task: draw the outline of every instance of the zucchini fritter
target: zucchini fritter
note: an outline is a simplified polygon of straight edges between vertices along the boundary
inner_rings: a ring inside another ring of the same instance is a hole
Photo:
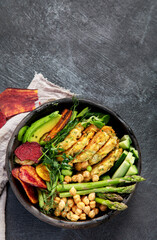
[[[94,155],[92,159],[89,160],[89,165],[93,165],[99,162],[109,153],[115,148],[118,142],[118,138],[116,136],[112,136],[100,150]]]
[[[118,159],[122,153],[122,149],[120,148],[113,150],[112,152],[99,163],[94,166],[91,172],[91,176],[96,175],[100,176],[110,170],[110,169],[114,164],[115,161],[118,160]]]
[[[91,125],[84,130],[86,131],[84,131],[82,136],[81,137],[70,149],[65,152],[67,155],[74,156],[83,150],[85,146],[87,146],[90,140],[98,130],[98,128],[94,125],[93,124]]]
[[[92,158],[95,153],[107,142],[110,137],[110,134],[114,133],[113,129],[111,127],[105,126],[104,126],[97,132],[89,143],[83,151],[83,152],[78,155],[73,159],[73,163],[82,162],[87,161]]]
[[[76,143],[79,138],[81,137],[82,133],[82,132],[84,129],[84,127],[80,124],[82,123],[78,123],[70,132],[66,138],[65,137],[64,141],[60,142],[57,147],[60,148],[65,149],[63,150],[68,150],[72,145]]]

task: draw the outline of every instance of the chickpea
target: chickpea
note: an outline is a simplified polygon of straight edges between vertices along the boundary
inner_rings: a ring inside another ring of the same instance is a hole
[[[61,212],[57,207],[54,212],[55,217],[56,216],[60,216],[61,214]]]
[[[78,176],[78,182],[81,183],[84,179],[83,175],[81,174],[76,175]]]
[[[76,204],[80,202],[81,200],[80,195],[76,195],[74,196],[73,197],[74,201]]]
[[[73,214],[71,218],[71,221],[77,221],[79,218],[79,216],[75,214]]]
[[[90,172],[88,171],[84,171],[83,174],[84,179],[85,178],[89,178],[90,176]]]
[[[99,213],[99,209],[97,208],[92,209],[95,211],[95,215],[97,215]]]
[[[74,200],[72,199],[68,199],[67,203],[70,208],[72,208],[74,204]]]
[[[66,205],[64,209],[64,211],[69,212],[70,211],[70,207]]]
[[[82,162],[82,170],[87,168],[89,163],[87,162],[89,161],[84,161],[86,162]]]
[[[80,203],[77,203],[77,207],[82,210],[84,210],[85,206],[86,205],[82,202],[78,202]]]
[[[72,187],[69,192],[72,196],[76,195],[76,189],[73,187]]]
[[[67,217],[70,221],[71,219],[73,214],[71,210],[70,212],[67,213]]]
[[[83,196],[82,199],[82,203],[83,201],[85,205],[89,205],[89,200],[87,196]]]
[[[99,181],[99,176],[97,175],[93,175],[92,177],[92,181],[95,182]]]
[[[69,176],[65,176],[64,180],[66,180],[64,181],[68,183],[71,182],[71,177]]]
[[[96,202],[94,201],[90,201],[90,206],[92,209],[96,207]]]
[[[89,182],[91,179],[91,177],[87,177],[89,178],[85,177],[84,180],[84,182]]]
[[[77,175],[73,175],[72,178],[72,182],[78,182],[78,176]]]
[[[91,193],[88,195],[88,199],[91,201],[93,201],[95,198],[95,193]]]
[[[55,197],[54,202],[56,203],[54,204],[59,204],[59,203],[61,199],[59,197]]]
[[[80,218],[80,220],[86,220],[86,215],[87,214],[83,213],[79,216]]]
[[[75,204],[72,208],[73,213],[75,213],[75,212],[77,208],[77,207]]]
[[[67,202],[67,198],[65,197],[61,199],[66,203]]]
[[[84,161],[86,162],[76,163],[75,165],[75,169],[78,171],[80,171],[87,168],[88,164],[88,161]]]
[[[77,207],[75,211],[75,214],[78,215],[82,214],[82,210]]]
[[[66,211],[62,211],[61,214],[61,215],[64,219],[65,217],[66,219],[67,213]]]
[[[94,218],[95,216],[95,211],[93,210],[91,210],[88,215],[90,218]]]
[[[87,215],[89,214],[90,210],[90,206],[85,206],[84,211]]]
[[[58,205],[58,208],[61,212],[63,210],[65,206],[65,202],[62,200],[61,199]]]
[[[107,206],[103,205],[100,205],[99,208],[101,211],[106,211],[107,210]]]

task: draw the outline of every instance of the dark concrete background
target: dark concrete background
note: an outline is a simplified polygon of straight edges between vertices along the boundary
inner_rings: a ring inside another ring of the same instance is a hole
[[[135,133],[140,144],[142,155],[142,175],[148,180],[139,185],[135,194],[131,200],[128,209],[106,223],[92,229],[80,230],[67,230],[54,227],[40,221],[26,211],[18,201],[9,186],[6,213],[6,224],[7,228],[6,235],[7,240],[39,240],[55,239],[82,240],[86,239],[127,240],[157,240],[157,177],[156,142],[157,130],[156,126],[157,112],[157,91],[157,0],[151,0],[70,0],[51,0],[17,1],[1,0],[0,5],[0,92],[9,87],[15,87],[26,88],[32,79],[35,71],[40,72],[52,82],[66,88],[83,97],[93,99],[115,110],[131,127]]]

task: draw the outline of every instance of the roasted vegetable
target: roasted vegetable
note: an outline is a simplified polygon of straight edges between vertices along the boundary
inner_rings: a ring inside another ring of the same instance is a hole
[[[50,176],[49,172],[46,167],[46,166],[41,163],[42,164],[37,165],[36,167],[36,171],[39,176],[44,180],[49,182],[50,180]]]
[[[88,145],[90,140],[98,130],[98,128],[94,125],[89,125],[91,126],[87,127],[83,133],[83,134],[78,140],[71,148],[64,152],[68,156],[72,156],[72,157],[80,153],[84,148],[84,147]],[[58,157],[58,160],[61,161],[64,159],[62,157]]]
[[[2,112],[6,117],[7,118],[9,118],[15,115],[20,113],[27,112],[31,111],[35,109],[35,101],[39,100],[38,99],[38,90],[34,89],[33,90],[29,89],[22,89],[12,88],[8,88],[0,94],[0,108]]]
[[[36,189],[32,186],[30,184],[26,183],[19,178],[20,168],[14,168],[12,171],[12,175],[17,179],[19,180],[23,187],[30,201],[34,204],[36,204],[38,201],[37,192],[36,194]]]
[[[84,150],[83,152],[78,155],[73,159],[73,163],[82,162],[87,161],[92,158],[97,151],[107,142],[110,136],[106,131],[106,126],[105,126],[97,132],[87,146]]]
[[[34,167],[30,166],[21,166],[19,170],[19,176],[20,180],[21,180],[33,186],[41,188],[47,188],[45,182],[40,178],[36,172],[36,169]]]
[[[94,155],[92,159],[89,160],[89,165],[93,165],[99,162],[109,153],[116,147],[118,142],[118,138],[116,136],[112,136],[100,150]]]
[[[15,153],[16,157],[22,161],[26,160],[30,160],[36,162],[34,163],[38,163],[39,158],[42,156],[41,146],[38,143],[34,142],[28,143],[30,142],[27,142],[23,144],[16,148]]]
[[[106,157],[99,163],[93,166],[91,173],[91,175],[96,175],[100,176],[102,175],[111,169],[111,168],[114,164],[115,161],[119,158],[122,153],[122,149],[117,149],[115,150],[114,150]]]
[[[64,150],[68,150],[72,145],[76,143],[79,138],[81,137],[82,133],[82,132],[84,129],[84,127],[80,124],[82,123],[78,123],[70,132],[68,136],[63,140],[65,141],[60,142],[57,147]]]
[[[62,113],[61,118],[57,124],[55,126],[46,137],[46,138],[42,140],[46,141],[50,141],[49,140],[54,138],[57,134],[60,130],[61,131],[68,122],[70,120],[72,113],[72,111],[67,109],[65,109]]]

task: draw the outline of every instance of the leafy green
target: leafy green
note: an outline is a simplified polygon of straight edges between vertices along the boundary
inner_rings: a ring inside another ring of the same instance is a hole
[[[77,118],[83,117],[85,114],[89,113],[89,111],[90,111],[88,107],[84,108],[77,116]]]
[[[101,128],[106,124],[107,124],[110,118],[110,116],[108,115],[103,115],[98,113],[98,114],[93,115],[88,118],[89,119],[85,119],[82,121],[82,125],[86,128],[88,125],[93,124],[99,128]],[[96,115],[98,116],[95,116]]]

